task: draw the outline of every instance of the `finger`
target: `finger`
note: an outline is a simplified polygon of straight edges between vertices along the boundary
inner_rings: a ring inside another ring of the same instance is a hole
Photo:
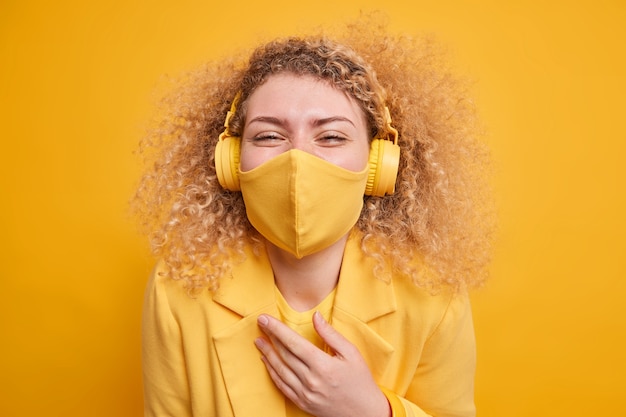
[[[316,311],[313,316],[313,324],[316,331],[329,348],[334,352],[336,356],[345,357],[352,352],[353,346],[343,335],[336,330],[323,318],[322,314]]]
[[[294,389],[292,384],[287,383],[279,373],[275,369],[266,357],[261,358],[265,365],[269,375],[273,382],[280,391],[288,398],[293,401],[298,397]]]
[[[283,375],[287,376],[287,369],[294,374],[298,374],[307,368],[303,363],[276,340],[261,338],[256,338],[255,343],[256,347],[260,350],[264,358],[266,358],[274,368],[278,370],[285,366],[285,371],[279,372]]]
[[[312,362],[318,360],[319,355],[324,353],[310,342],[283,323],[273,317],[266,315],[261,315],[258,320],[259,325],[261,329],[271,341],[281,357],[295,370],[299,370],[298,362],[302,363],[306,368],[310,367]]]
[[[276,320],[270,316],[265,318],[259,317],[259,323],[267,338],[269,347],[264,347],[267,349],[272,348],[264,353],[276,372],[283,375],[283,379],[293,387],[296,387],[296,381],[288,378],[282,367],[286,366],[295,376],[298,380],[298,390],[307,379],[307,376],[310,371],[310,365],[308,359],[296,356],[285,344],[283,340],[287,337],[291,346],[299,342],[309,343],[307,340],[280,321]],[[272,333],[271,329],[276,330],[283,336],[282,340]],[[269,326],[264,330],[263,325]],[[270,324],[270,320],[275,322]]]
[[[301,385],[300,380],[296,374],[280,357],[270,342],[262,338],[258,338],[254,341],[256,346],[262,353],[261,359],[275,384],[281,391],[287,395],[290,391],[293,395],[295,389]]]

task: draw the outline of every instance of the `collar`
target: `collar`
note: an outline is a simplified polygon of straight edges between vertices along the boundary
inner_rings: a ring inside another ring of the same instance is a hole
[[[360,241],[358,233],[352,233],[346,244],[337,290],[334,308],[345,312],[366,323],[396,310],[396,302],[393,285],[374,276],[374,260],[364,256],[359,246]],[[231,277],[223,279],[220,283],[220,288],[214,296],[213,300],[243,317],[256,313],[267,308],[275,303],[274,280],[272,269],[265,250],[258,254],[248,251],[246,255],[246,260],[233,268]]]

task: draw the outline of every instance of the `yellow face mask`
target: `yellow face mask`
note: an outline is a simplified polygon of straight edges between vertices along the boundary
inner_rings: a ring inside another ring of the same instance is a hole
[[[276,246],[289,252],[299,259],[328,247],[345,235],[357,223],[363,204],[363,199],[368,173],[368,166],[359,172],[347,170],[303,151],[294,149],[286,152],[249,171],[239,173],[241,189],[245,204],[248,219],[258,232]]]

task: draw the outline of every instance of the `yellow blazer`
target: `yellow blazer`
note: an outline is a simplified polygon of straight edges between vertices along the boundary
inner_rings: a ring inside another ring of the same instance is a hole
[[[143,359],[145,416],[285,417],[285,399],[273,384],[252,341],[262,334],[257,325],[258,314],[265,313],[279,317],[274,290],[273,272],[266,255],[257,256],[248,255],[247,260],[233,269],[232,277],[224,278],[217,293],[212,296],[208,291],[195,298],[189,297],[180,282],[160,276],[156,267],[147,289],[143,317]],[[430,295],[401,277],[393,277],[389,284],[374,277],[372,261],[362,255],[355,240],[351,238],[345,250],[332,316],[332,325],[359,349],[379,386],[396,394],[407,416],[430,416],[463,417],[474,416],[473,385],[475,366],[475,347],[471,311],[467,295]],[[396,408],[394,415],[401,415]]]

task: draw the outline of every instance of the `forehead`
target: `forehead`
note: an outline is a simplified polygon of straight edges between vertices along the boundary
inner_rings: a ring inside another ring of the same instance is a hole
[[[331,92],[346,95],[346,97],[351,97],[336,87],[331,85],[330,81],[313,75],[301,75],[289,72],[281,72],[271,75],[264,79],[253,91],[249,97],[255,96],[260,91],[268,91],[289,94],[294,94],[298,90],[323,90],[327,93]]]
[[[333,86],[326,80],[311,75],[297,75],[289,73],[280,73],[268,77],[265,82],[258,86],[249,97],[246,104],[247,112],[262,112],[272,110],[279,110],[286,111],[293,109],[317,108],[345,112],[361,118],[365,116],[358,102],[347,93]]]

